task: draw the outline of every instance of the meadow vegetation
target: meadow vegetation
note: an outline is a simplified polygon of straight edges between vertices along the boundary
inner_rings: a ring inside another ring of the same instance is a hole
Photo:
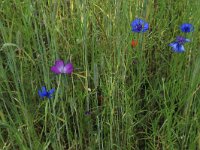
[[[23,150],[76,150],[93,150],[100,149],[127,150],[131,149],[138,150],[195,150],[200,149],[200,102],[200,18],[200,0],[194,0],[65,0],[1,0],[0,5],[0,150],[12,150],[16,149]],[[58,59],[73,63],[74,70],[72,74],[55,74],[50,69]],[[191,41],[184,45],[186,51],[182,53],[175,53],[169,45],[178,36],[188,37]],[[149,30],[143,33],[136,33],[131,31],[131,22],[137,18],[141,18],[149,23]],[[37,92],[44,86],[49,90],[55,87],[55,91],[50,99],[40,97]],[[183,23],[190,23],[194,25],[194,31],[186,34],[180,31],[179,26]],[[138,44],[131,47],[132,39],[137,40]]]

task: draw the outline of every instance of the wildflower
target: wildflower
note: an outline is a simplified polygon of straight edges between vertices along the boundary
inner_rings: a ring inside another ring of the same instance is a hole
[[[169,44],[170,47],[172,47],[174,52],[178,52],[178,53],[186,51],[185,50],[183,44],[187,42],[190,42],[190,40],[180,36],[179,35],[176,39],[176,41]]]
[[[63,74],[61,73],[67,74],[71,74],[73,71],[74,70],[73,65],[72,63],[67,63],[65,66],[64,61],[60,60],[57,60],[55,63],[55,65],[51,67],[51,71],[57,74]]]
[[[139,18],[135,19],[131,24],[133,33],[134,32],[139,32],[137,33],[141,32],[144,32],[148,30],[149,26],[149,24],[145,21]]]
[[[131,45],[132,47],[136,47],[138,45],[138,41],[134,40],[132,40]]]
[[[86,111],[85,114],[86,115],[88,116],[92,114],[92,112],[90,111]]]
[[[193,25],[188,23],[185,23],[181,25],[180,28],[182,32],[188,33],[194,31],[194,26]]]
[[[38,90],[38,93],[41,98],[42,98],[46,97],[50,99],[52,96],[52,95],[55,91],[55,89],[54,88],[48,91],[47,92],[46,87],[43,86],[41,90]]]

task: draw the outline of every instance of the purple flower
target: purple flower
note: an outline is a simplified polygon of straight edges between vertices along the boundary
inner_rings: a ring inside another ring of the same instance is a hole
[[[194,26],[193,25],[188,23],[185,23],[181,25],[180,28],[182,32],[188,33],[194,31]]]
[[[134,22],[133,20],[131,24],[132,28],[132,31],[135,32],[139,33],[140,32],[144,32],[148,30],[149,26],[149,24],[145,21],[139,18],[135,19]]]
[[[187,42],[190,42],[190,40],[180,36],[179,35],[176,39],[176,41],[169,44],[170,47],[172,47],[173,51],[176,52],[180,53],[185,51],[183,44]]]
[[[85,115],[89,116],[87,115],[91,115],[91,112],[90,111],[86,111],[85,114]]]
[[[41,98],[42,98],[46,97],[50,99],[52,96],[52,95],[55,91],[55,89],[54,88],[48,91],[47,92],[46,87],[43,86],[41,90],[38,90],[38,93]]]
[[[74,68],[73,69],[73,64],[71,63],[64,64],[64,61],[60,60],[57,60],[55,63],[55,65],[51,67],[51,71],[57,74],[63,74],[61,73],[67,74],[71,74],[73,72]]]

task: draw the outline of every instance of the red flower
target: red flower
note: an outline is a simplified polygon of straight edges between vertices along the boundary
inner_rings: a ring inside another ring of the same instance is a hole
[[[132,40],[131,45],[132,47],[136,47],[138,45],[138,41],[136,40]]]

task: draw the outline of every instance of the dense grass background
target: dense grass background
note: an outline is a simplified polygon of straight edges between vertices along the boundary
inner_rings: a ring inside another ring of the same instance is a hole
[[[50,149],[58,150],[67,149],[92,149],[117,149],[121,150],[136,149],[159,150],[163,149],[170,150],[193,150],[200,149],[200,40],[199,23],[200,9],[200,0],[194,0],[102,0],[1,0],[0,5],[0,149],[7,150],[19,149],[24,150],[33,149],[31,150]],[[185,36],[179,29],[179,25],[186,22],[191,23],[195,26],[195,31],[186,35],[192,41],[185,44],[186,53],[174,53],[168,45],[179,35]],[[49,70],[57,58],[67,61],[71,61],[76,69],[72,75],[57,76]],[[142,18],[150,24],[150,28],[148,32],[141,34],[132,33],[130,23],[137,17]],[[38,95],[38,90],[43,86],[57,89],[52,100],[41,100]],[[130,44],[132,39],[138,40],[139,44],[133,49]]]

